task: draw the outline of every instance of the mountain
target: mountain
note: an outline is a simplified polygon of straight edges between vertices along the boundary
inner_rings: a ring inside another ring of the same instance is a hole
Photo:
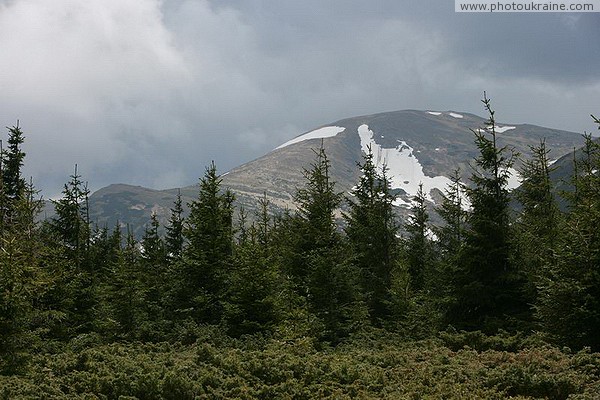
[[[331,162],[331,175],[338,191],[348,193],[358,180],[359,172],[356,163],[362,160],[362,154],[370,146],[379,165],[387,164],[393,188],[398,195],[397,206],[400,214],[405,214],[421,182],[432,205],[438,202],[454,170],[459,169],[467,181],[471,171],[470,163],[478,153],[472,129],[486,129],[486,120],[476,115],[452,111],[429,111],[405,110],[348,118],[321,126],[282,144],[264,156],[235,168],[223,175],[223,187],[230,187],[236,195],[237,206],[252,211],[258,199],[266,194],[275,209],[294,209],[293,195],[304,183],[303,170],[309,168],[314,156],[313,149],[318,148],[322,141]],[[157,214],[162,223],[166,223],[178,189],[158,190],[120,184],[101,188],[90,197],[90,216],[100,225],[129,224],[136,235],[140,236],[153,211]],[[547,146],[557,158],[582,145],[584,140],[580,134],[532,125],[501,123],[497,122],[498,143],[502,146],[506,145],[525,156],[529,155],[529,147],[537,144],[545,138]],[[180,188],[184,204],[197,197],[197,185]],[[510,184],[512,188],[519,186],[518,175],[515,169]],[[514,168],[519,168],[518,160]]]

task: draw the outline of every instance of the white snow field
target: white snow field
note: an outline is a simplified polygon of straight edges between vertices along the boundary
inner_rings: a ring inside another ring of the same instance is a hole
[[[383,148],[375,142],[373,133],[365,123],[358,128],[358,132],[361,142],[361,147],[364,153],[368,152],[368,147],[370,146],[374,156],[375,165],[380,169],[383,165],[387,166],[392,189],[402,189],[411,197],[415,196],[421,182],[423,185],[423,190],[425,195],[428,200],[433,201],[430,192],[435,188],[444,191],[451,182],[449,178],[442,176],[430,177],[425,175],[423,168],[414,154],[413,148],[408,145],[405,141],[398,140],[398,145],[394,148]],[[395,205],[409,205],[413,203],[398,199]]]
[[[307,133],[293,139],[277,147],[276,149],[280,149],[293,144],[312,139],[326,138],[333,137],[342,132],[346,129],[345,127],[331,126],[326,126]]]

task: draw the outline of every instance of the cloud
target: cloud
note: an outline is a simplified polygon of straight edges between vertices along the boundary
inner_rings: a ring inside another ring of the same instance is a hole
[[[0,9],[0,52],[4,60],[0,65],[0,106],[5,122],[21,118],[23,127],[28,133],[27,147],[32,155],[27,161],[31,172],[43,179],[54,177],[60,171],[71,171],[74,163],[86,164],[82,171],[115,163],[128,152],[116,145],[128,129],[156,123],[153,111],[161,108],[187,81],[189,72],[181,55],[174,46],[170,32],[164,26],[159,2],[134,0],[58,0],[50,2],[39,0],[12,1]],[[144,135],[158,135],[157,130],[144,130]]]
[[[593,128],[588,116],[597,102],[600,72],[591,66],[600,62],[598,35],[600,27],[597,15],[516,15],[455,14],[450,4],[387,0],[359,2],[345,0],[289,2],[277,0],[88,0],[84,2],[76,0],[0,0],[0,122],[11,126],[18,117],[26,133],[26,170],[48,196],[59,192],[75,164],[94,189],[110,183],[123,182],[161,188],[192,184],[212,159],[224,171],[259,156],[306,130],[347,117],[404,108],[456,110],[483,114],[479,99],[486,89],[495,102],[499,118],[508,122],[526,122],[579,131]]]

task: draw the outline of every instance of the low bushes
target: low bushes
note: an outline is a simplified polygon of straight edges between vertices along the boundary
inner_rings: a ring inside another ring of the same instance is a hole
[[[463,333],[447,333],[440,339],[416,342],[405,342],[397,335],[376,331],[371,331],[353,338],[335,348],[321,348],[311,337],[285,341],[249,337],[238,340],[225,340],[217,335],[208,335],[191,345],[162,343],[154,344],[137,343],[97,345],[82,349],[78,344],[57,352],[34,356],[28,372],[20,376],[0,377],[0,399],[34,398],[63,399],[159,399],[236,398],[240,399],[381,398],[397,399],[446,398],[474,398],[497,399],[508,398],[589,399],[600,398],[600,355],[584,350],[574,354],[549,346],[520,346],[514,351],[504,350],[498,343],[506,344],[507,337],[484,337],[476,334],[471,347],[466,343],[469,336]]]

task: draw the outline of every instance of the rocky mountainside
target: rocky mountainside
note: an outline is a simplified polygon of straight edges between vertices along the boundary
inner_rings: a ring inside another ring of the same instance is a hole
[[[423,184],[428,199],[434,205],[449,181],[448,177],[458,168],[467,179],[471,172],[470,164],[477,153],[472,129],[486,129],[486,120],[475,115],[450,111],[427,111],[405,110],[349,118],[328,124],[303,134],[279,146],[264,156],[233,169],[223,175],[223,185],[234,191],[238,208],[242,206],[251,212],[259,198],[266,194],[275,209],[294,209],[293,197],[296,189],[304,184],[303,170],[309,168],[314,156],[313,150],[319,147],[322,141],[331,162],[331,173],[339,191],[348,193],[358,180],[359,172],[356,163],[362,160],[362,154],[370,147],[380,165],[387,165],[393,188],[398,195],[397,207],[401,215],[410,205],[411,197],[416,193],[419,183]],[[120,184],[106,187],[95,192],[90,198],[91,218],[100,225],[129,224],[136,235],[141,235],[153,211],[165,223],[179,189],[157,190]],[[529,154],[529,146],[535,145],[545,138],[547,147],[553,150],[551,155],[558,158],[583,145],[583,137],[577,133],[524,124],[498,123],[496,129],[500,145],[507,145],[525,157]],[[180,188],[184,204],[197,196],[197,185]],[[514,169],[510,187],[518,187],[518,174]]]

